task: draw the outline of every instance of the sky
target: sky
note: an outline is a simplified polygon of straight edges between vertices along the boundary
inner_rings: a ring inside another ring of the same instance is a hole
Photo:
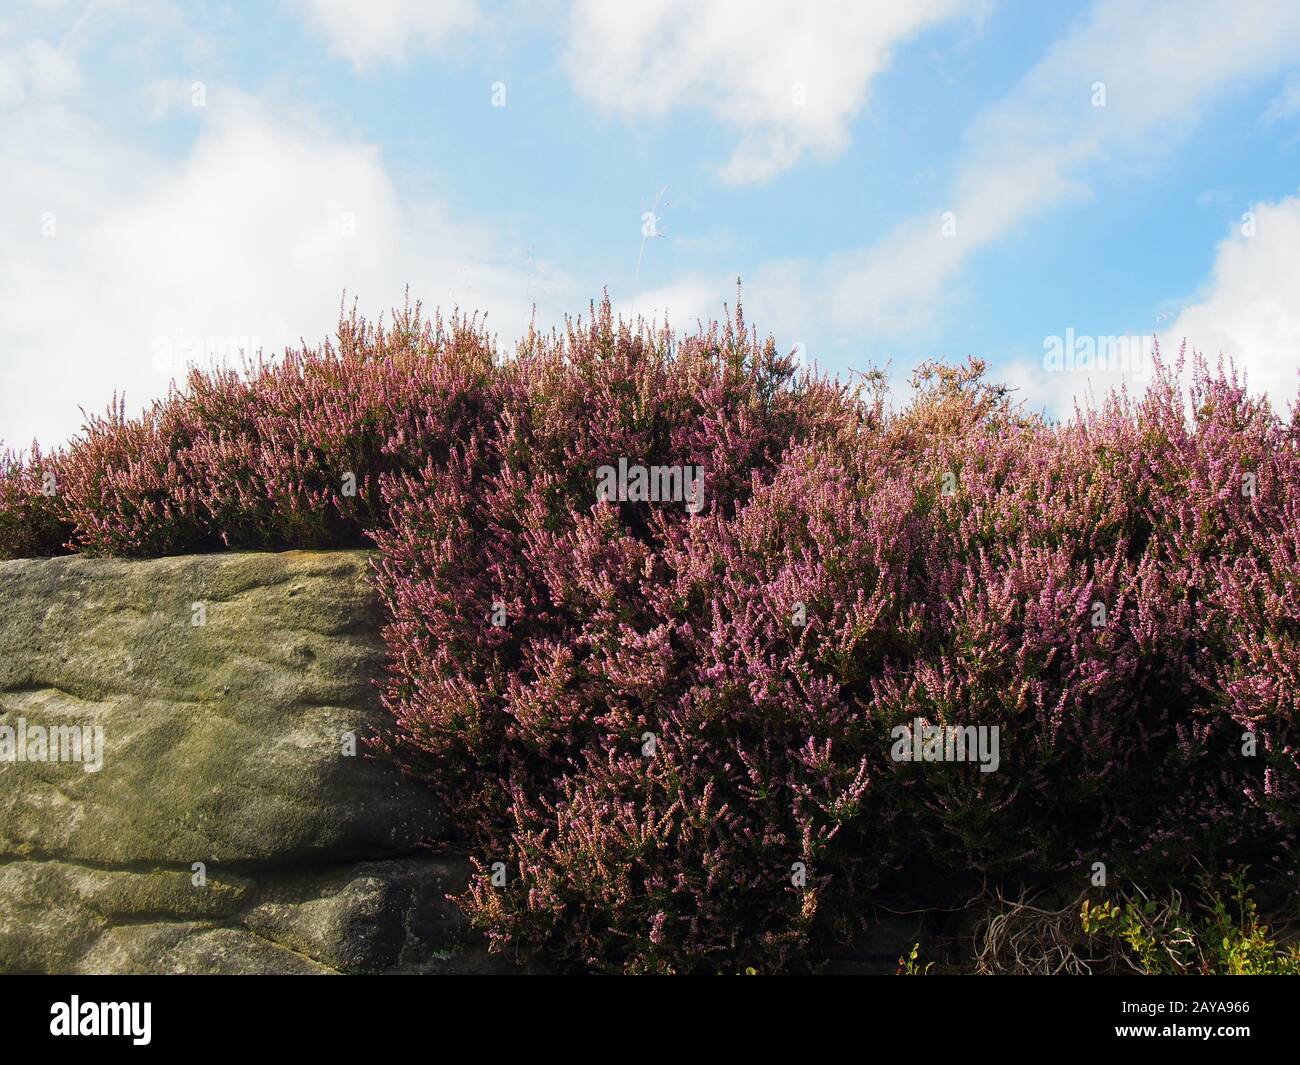
[[[1139,391],[1149,377],[1153,342],[1225,355],[1285,411],[1295,402],[1300,361],[1300,5],[1293,0],[1149,0],[1145,2],[770,0],[266,0],[256,3],[180,3],[167,0],[10,0],[0,7],[0,438],[10,447],[61,444],[121,392],[132,412],[163,393],[188,362],[239,361],[241,351],[276,352],[331,336],[345,301],[372,318],[410,298],[482,314],[507,348],[532,319],[549,328],[608,293],[616,309],[690,332],[741,297],[749,324],[831,375],[883,368],[901,389],[919,361],[977,356],[1029,406],[1058,416],[1120,384]]]

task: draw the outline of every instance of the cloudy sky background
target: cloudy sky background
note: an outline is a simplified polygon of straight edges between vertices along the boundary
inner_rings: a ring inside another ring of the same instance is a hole
[[[831,373],[882,366],[901,382],[921,358],[980,355],[1033,406],[1066,414],[1076,397],[1114,387],[1126,374],[1045,368],[1051,337],[1145,336],[1229,356],[1285,409],[1296,398],[1300,348],[1300,5],[1291,0],[1196,0],[1043,4],[1014,0],[779,3],[766,0],[627,0],[521,3],[468,0],[289,0],[283,3],[174,3],[167,0],[54,0],[6,4],[0,14],[0,438],[12,446],[63,441],[122,389],[132,410],[160,393],[190,354],[318,342],[332,332],[344,290],[372,317],[411,294],[426,304],[480,309],[507,343],[534,313],[544,326],[582,310],[606,288],[621,311],[669,318],[682,331],[733,302],[739,275],[748,320]],[[1140,388],[1145,368],[1135,357],[1126,375]]]

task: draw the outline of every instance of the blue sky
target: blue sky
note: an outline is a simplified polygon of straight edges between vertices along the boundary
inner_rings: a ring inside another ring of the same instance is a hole
[[[690,0],[512,3],[321,0],[238,4],[54,1],[6,6],[0,17],[0,436],[11,445],[60,442],[121,389],[132,408],[161,393],[187,360],[238,359],[238,348],[317,342],[330,333],[344,289],[372,316],[401,301],[405,287],[427,304],[479,308],[508,342],[533,314],[550,325],[607,290],[622,312],[669,317],[679,330],[731,303],[740,276],[748,320],[832,373],[885,365],[900,383],[921,358],[980,355],[1033,406],[1064,413],[1076,397],[1146,380],[1149,354],[1145,336],[1228,354],[1283,405],[1295,398],[1300,347],[1300,5],[1282,0],[1057,3],[917,1],[894,4]],[[1055,339],[1083,348],[1067,366],[1045,359]]]

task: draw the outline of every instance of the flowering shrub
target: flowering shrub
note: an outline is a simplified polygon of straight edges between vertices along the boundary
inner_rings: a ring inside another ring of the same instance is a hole
[[[395,485],[391,528],[378,534],[399,665],[387,694],[403,741],[428,758],[423,770],[463,812],[481,864],[465,905],[496,941],[589,965],[637,971],[782,965],[818,926],[849,934],[872,888],[898,871],[1083,882],[1097,870],[1157,883],[1181,877],[1197,862],[1260,854],[1282,867],[1297,826],[1279,776],[1294,781],[1294,715],[1268,661],[1295,640],[1293,616],[1256,607],[1251,631],[1235,615],[1249,603],[1219,571],[1253,563],[1291,590],[1289,507],[1296,480],[1290,431],[1226,376],[1198,372],[1187,417],[1171,371],[1142,402],[1117,399],[1062,426],[1019,416],[976,368],[925,370],[917,402],[899,417],[767,379],[757,352],[722,346],[715,371],[741,364],[755,396],[783,395],[822,414],[815,432],[790,434],[788,448],[749,449],[749,489],[715,497],[696,519],[663,505],[609,506],[592,492],[592,471],[616,453],[662,460],[666,454],[626,436],[626,420],[655,397],[676,412],[663,360],[686,379],[693,348],[666,355],[623,334],[578,335],[523,392],[545,398],[548,418],[519,416],[537,400],[505,402],[505,425],[459,463]],[[894,760],[889,737],[916,721],[1000,729],[1004,752],[999,770]],[[549,438],[553,388],[585,388],[585,418]],[[683,429],[730,420],[734,402],[712,414],[684,404]],[[712,468],[731,461],[684,445],[666,455]],[[624,389],[592,388],[596,366],[627,381]],[[1231,656],[1243,638],[1257,645],[1256,658]],[[1238,582],[1265,594],[1254,570]],[[1262,756],[1246,755],[1249,725]],[[1266,699],[1268,718],[1241,702]]]
[[[72,533],[57,499],[61,456],[58,452],[46,454],[34,443],[28,455],[7,450],[0,454],[0,558],[40,557],[61,554]]]
[[[474,320],[424,320],[418,305],[399,311],[387,329],[353,315],[341,321],[337,345],[288,353],[278,362],[256,361],[241,371],[191,369],[185,387],[152,404],[139,418],[127,418],[124,400],[115,400],[105,416],[91,416],[66,455],[58,495],[61,513],[75,528],[75,547],[90,553],[143,556],[232,548],[273,549],[366,545],[366,532],[384,521],[380,478],[428,461],[444,463],[457,441],[474,439],[494,368],[493,346]]]
[[[475,320],[429,321],[409,306],[385,328],[348,316],[336,343],[234,371],[203,372],[135,419],[118,402],[54,460],[9,458],[0,477],[0,547],[35,554],[51,543],[110,554],[374,544],[391,664],[382,689],[394,726],[379,744],[444,797],[479,871],[460,904],[498,947],[590,968],[635,971],[781,969],[821,936],[852,939],[873,893],[924,880],[1085,884],[1098,873],[1151,885],[1181,882],[1197,862],[1249,861],[1292,884],[1300,777],[1300,422],[1287,423],[1225,370],[1195,362],[1186,395],[1181,356],[1139,400],[1117,395],[1059,425],[1023,414],[977,364],[921,367],[911,405],[887,412],[877,377],[856,389],[801,372],[735,316],[687,338],[615,321],[606,302],[558,335],[531,333],[504,359]],[[979,761],[912,742],[926,728],[979,739]],[[55,461],[59,492],[41,494],[39,469]]]
[[[701,555],[714,517],[693,517],[685,505],[597,499],[595,472],[622,459],[644,466],[687,465],[705,469],[706,515],[731,514],[768,480],[791,441],[830,438],[859,415],[843,390],[810,379],[791,384],[791,363],[747,336],[741,319],[674,347],[670,337],[615,325],[606,304],[585,329],[571,327],[563,342],[535,344],[502,374],[498,422],[442,465],[388,482],[391,527],[378,532],[381,587],[393,620],[386,632],[396,661],[387,696],[403,739],[430,760],[429,778],[464,816],[486,874],[466,901],[472,914],[498,941],[540,945],[577,962],[632,968],[679,967],[730,953],[752,937],[780,956],[815,912],[814,894],[791,889],[785,876],[812,824],[783,794],[746,795],[745,776],[789,775],[804,756],[788,713],[769,714],[780,693],[749,701],[709,671],[709,582],[716,560]],[[500,859],[514,868],[503,891],[490,886],[490,866]],[[810,803],[833,788],[810,787]]]

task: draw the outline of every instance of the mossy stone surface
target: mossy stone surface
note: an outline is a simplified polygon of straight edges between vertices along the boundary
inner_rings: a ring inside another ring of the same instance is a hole
[[[76,762],[0,761],[0,859],[43,855],[102,864],[335,862],[409,852],[419,841],[443,835],[444,820],[426,793],[382,761],[367,756],[362,741],[385,724],[375,685],[383,664],[380,608],[366,580],[366,552],[224,553],[140,561],[74,557],[0,562],[0,725],[100,727],[103,733],[103,767],[92,773]],[[356,757],[344,754],[347,733],[359,740]]]

